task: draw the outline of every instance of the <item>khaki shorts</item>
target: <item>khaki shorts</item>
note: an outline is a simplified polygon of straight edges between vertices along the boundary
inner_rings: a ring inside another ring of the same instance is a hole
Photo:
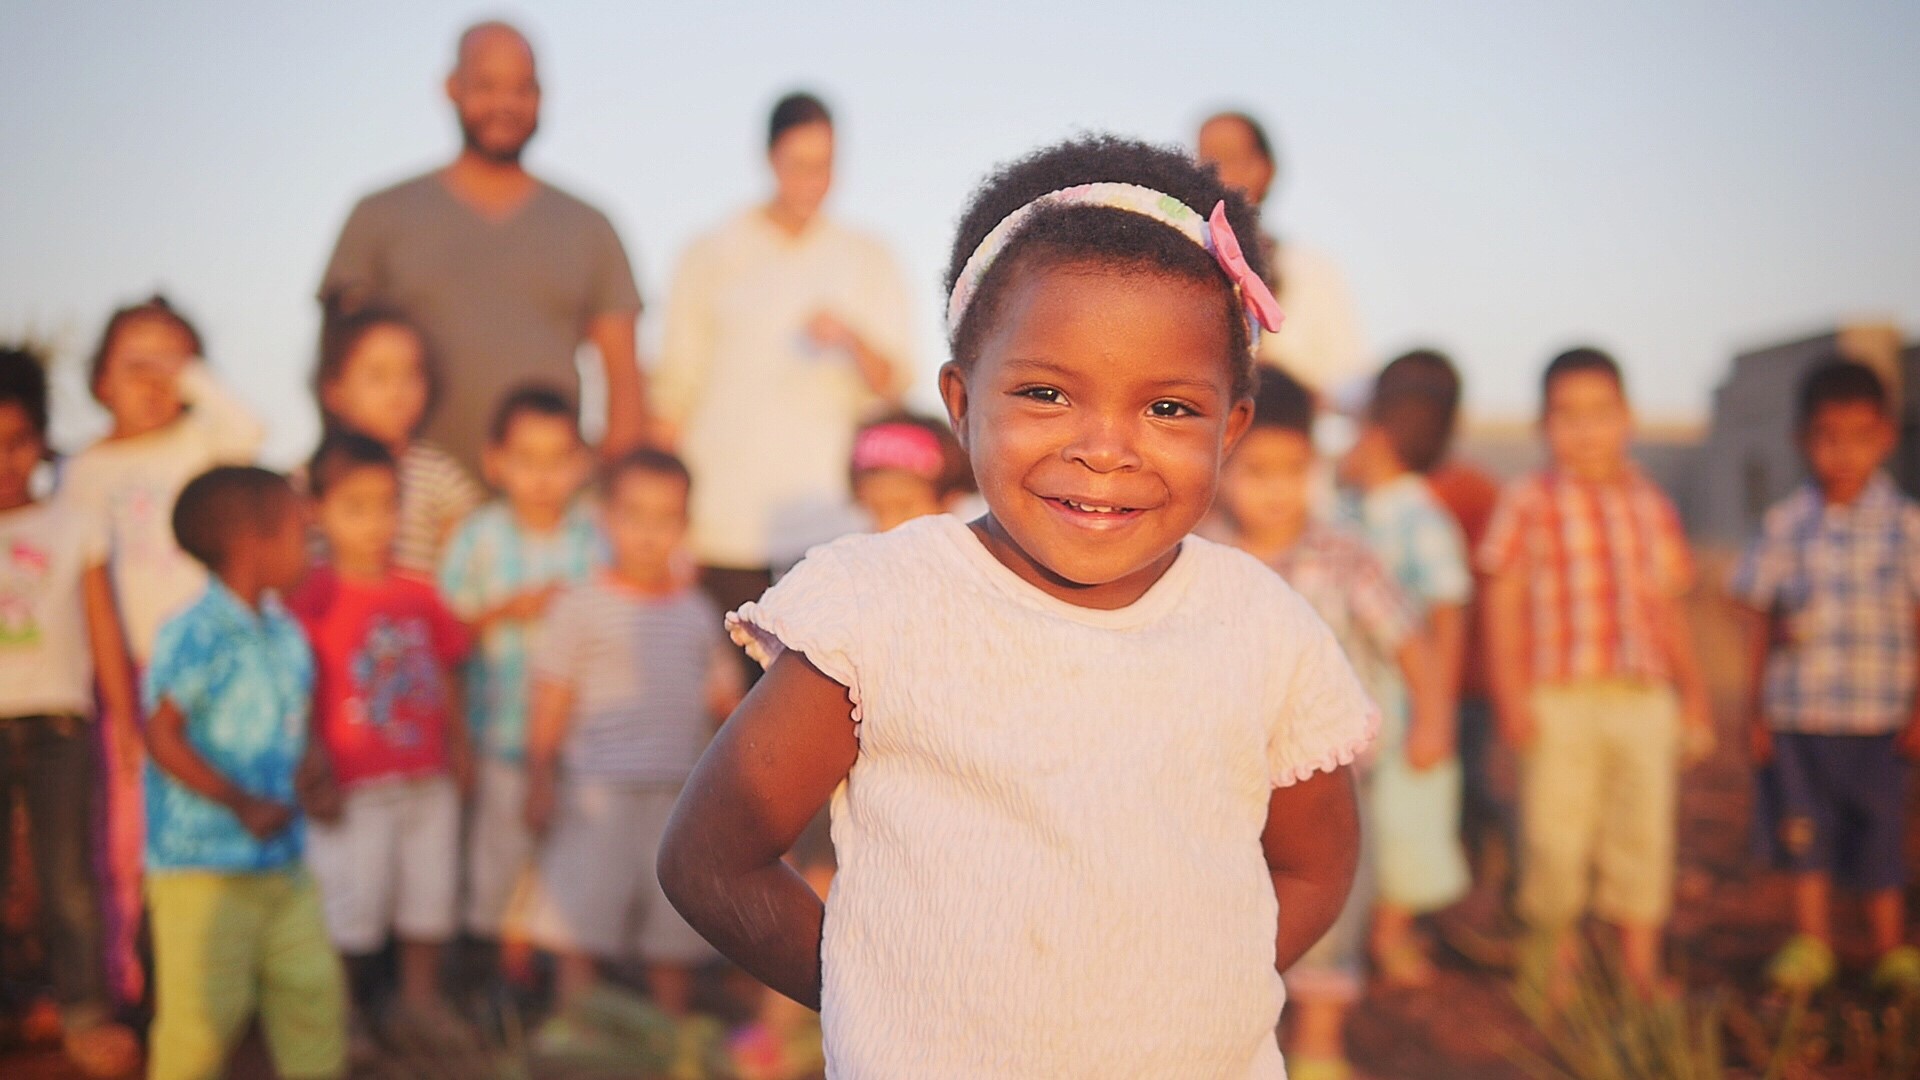
[[[342,818],[333,825],[309,823],[307,860],[320,889],[329,932],[335,945],[348,954],[370,953],[385,944],[390,934],[412,942],[444,942],[454,935],[458,864],[459,796],[451,778],[438,777],[384,780],[353,788],[345,794]]]
[[[1561,929],[1578,920],[1587,910],[1610,922],[1658,926],[1670,912],[1674,870],[1680,727],[1677,699],[1670,687],[1614,681],[1591,681],[1537,688],[1532,699],[1537,729],[1535,742],[1523,752],[1520,812],[1523,850],[1518,904],[1523,918],[1541,929]]]
[[[155,1015],[150,1038],[149,1080],[210,1080],[225,1074],[227,1058],[256,1011],[278,1074],[291,1080],[343,1077],[346,1066],[346,990],[341,966],[327,938],[317,890],[304,868],[284,872],[238,873],[184,870],[151,872],[146,882],[155,959]]]
[[[579,951],[610,960],[635,955],[648,962],[698,964],[713,958],[716,952],[672,909],[659,884],[655,868],[660,842],[679,791],[674,788],[631,786],[588,780],[562,784],[555,821],[542,847],[529,919],[529,935],[535,943],[555,951]]]
[[[514,935],[523,926],[529,874],[535,849],[535,839],[525,824],[526,776],[522,765],[484,758],[476,771],[476,789],[469,816],[466,857],[467,874],[464,919],[467,930],[476,936],[492,940]]]

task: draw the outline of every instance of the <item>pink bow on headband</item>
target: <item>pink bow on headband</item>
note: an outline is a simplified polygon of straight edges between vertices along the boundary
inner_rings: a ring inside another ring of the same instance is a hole
[[[1278,331],[1284,318],[1281,307],[1265,281],[1252,271],[1227,216],[1225,200],[1218,202],[1207,221],[1212,250],[1216,260],[1234,284],[1251,320],[1268,332]]]

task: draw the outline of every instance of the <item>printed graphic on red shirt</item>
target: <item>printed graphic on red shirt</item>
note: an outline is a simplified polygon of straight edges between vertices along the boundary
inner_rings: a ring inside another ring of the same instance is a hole
[[[427,775],[447,769],[446,734],[453,715],[446,676],[468,648],[465,628],[445,609],[431,585],[398,576],[373,583],[345,582],[327,570],[317,570],[288,602],[307,630],[318,664],[315,696],[320,736],[338,780],[343,786],[383,778]]]

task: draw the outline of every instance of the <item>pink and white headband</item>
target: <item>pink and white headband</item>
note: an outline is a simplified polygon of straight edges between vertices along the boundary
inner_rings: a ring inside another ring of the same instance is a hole
[[[1221,200],[1206,219],[1179,199],[1147,187],[1126,183],[1102,182],[1074,186],[1042,195],[1009,214],[982,239],[961,270],[950,296],[947,314],[949,333],[957,328],[989,269],[1021,227],[1039,210],[1067,206],[1096,206],[1123,210],[1153,219],[1175,229],[1213,256],[1234,286],[1248,317],[1250,344],[1257,345],[1260,330],[1277,331],[1284,316],[1268,285],[1251,269],[1227,217],[1225,203]]]
[[[901,422],[885,422],[865,428],[856,435],[851,458],[851,472],[858,473],[886,470],[903,471],[937,483],[945,475],[947,468],[946,452],[935,432],[916,424]]]

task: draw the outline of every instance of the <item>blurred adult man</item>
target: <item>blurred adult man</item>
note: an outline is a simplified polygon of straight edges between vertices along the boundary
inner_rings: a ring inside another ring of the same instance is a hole
[[[578,399],[577,349],[591,342],[604,368],[607,408],[603,451],[613,455],[644,440],[648,417],[643,377],[635,361],[636,320],[641,306],[626,251],[603,213],[527,172],[521,156],[538,127],[541,90],[533,51],[524,34],[502,22],[484,22],[464,32],[445,89],[461,127],[462,148],[451,164],[365,197],[354,208],[340,236],[318,294],[330,315],[375,303],[396,308],[418,324],[438,364],[439,401],[425,433],[474,468],[485,443],[485,427],[496,402],[515,385],[535,381],[550,384]]]

